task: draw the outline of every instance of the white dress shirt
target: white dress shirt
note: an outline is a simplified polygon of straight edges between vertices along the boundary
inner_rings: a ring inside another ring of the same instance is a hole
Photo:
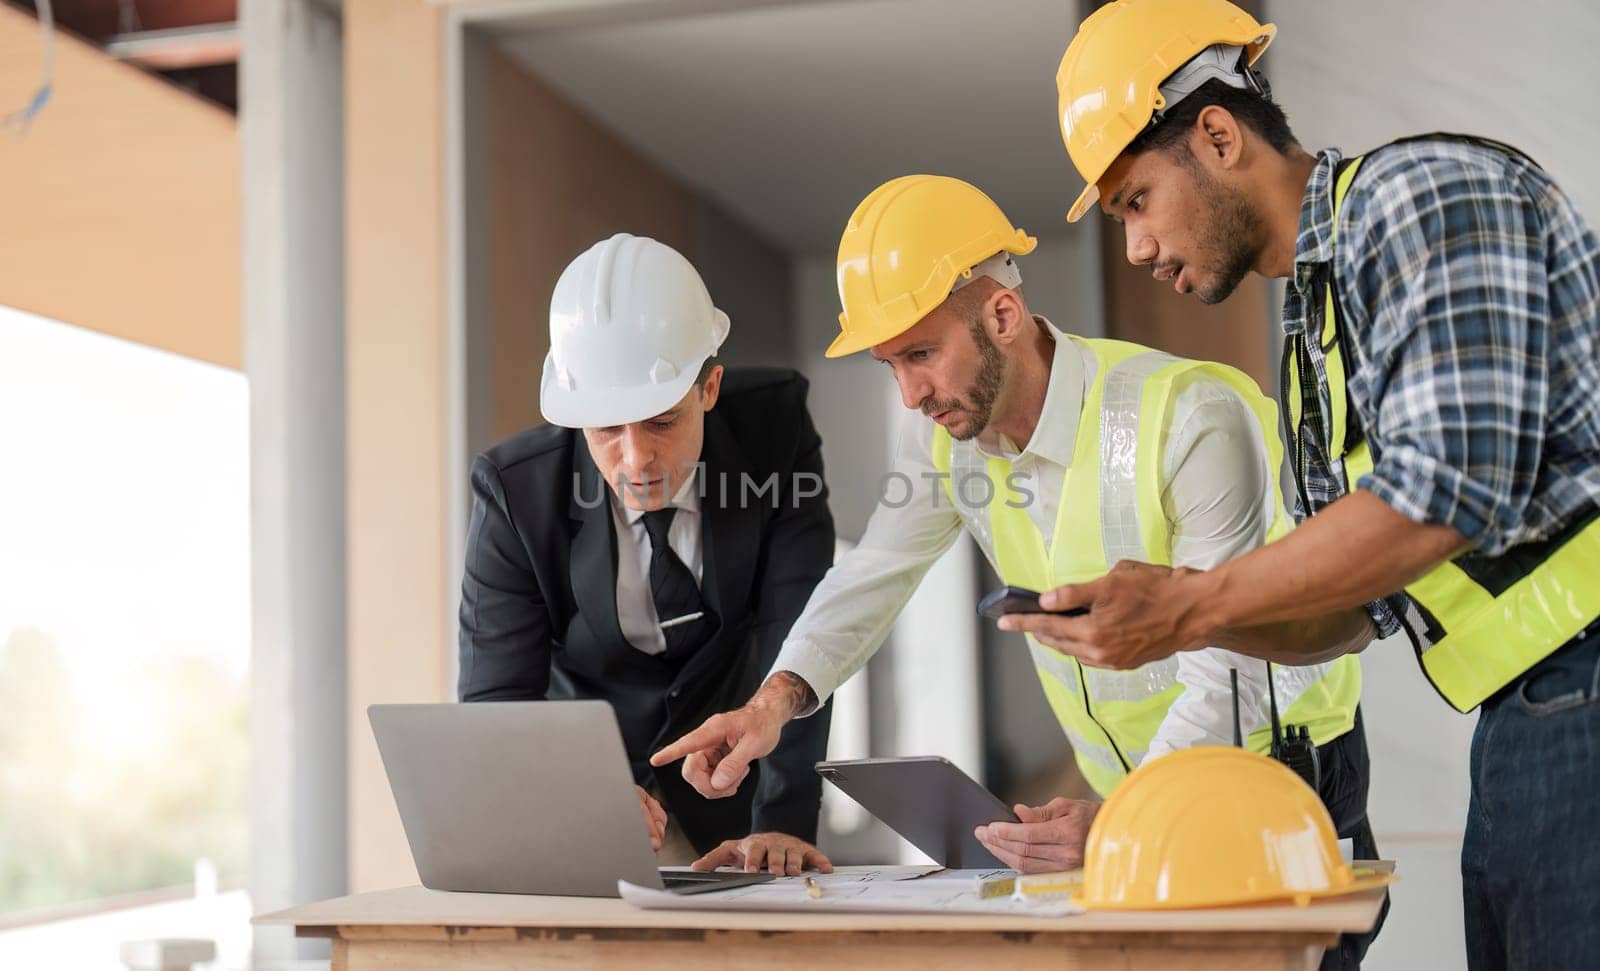
[[[619,624],[624,637],[635,648],[647,654],[656,655],[666,651],[665,636],[660,627],[649,580],[649,570],[653,548],[643,520],[644,512],[627,506],[608,488],[609,500],[618,548],[616,601]],[[669,505],[677,510],[668,533],[669,546],[689,569],[698,583],[702,581],[703,565],[700,524],[701,511],[697,468],[674,495]]]
[[[819,704],[875,653],[928,568],[959,538],[964,524],[938,482],[930,450],[936,425],[917,411],[904,413],[894,469],[903,476],[886,487],[858,545],[843,556],[818,585],[785,642],[773,668],[798,674],[815,690]],[[1162,505],[1173,527],[1172,564],[1206,570],[1261,545],[1279,501],[1258,424],[1249,406],[1230,387],[1210,375],[1189,375],[1177,388],[1162,463]],[[1007,458],[1035,496],[1027,511],[1049,547],[1065,477],[1070,469],[1083,402],[1096,363],[1091,353],[1040,317],[1035,319],[1055,340],[1049,384],[1040,419],[1025,449],[991,431],[978,439],[980,451]],[[1230,667],[1239,670],[1242,726],[1246,733],[1267,724],[1265,662],[1216,648],[1179,653],[1178,677],[1186,689],[1169,709],[1146,758],[1199,744],[1231,744],[1233,733]],[[992,565],[996,560],[984,537],[976,537]]]

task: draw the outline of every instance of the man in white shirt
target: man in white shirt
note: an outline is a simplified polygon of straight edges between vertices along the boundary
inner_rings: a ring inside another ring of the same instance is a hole
[[[1188,569],[1207,569],[1276,537],[1285,526],[1276,480],[1278,457],[1272,407],[1248,379],[1219,365],[1187,362],[1128,344],[1074,339],[1028,309],[1013,256],[1034,245],[976,188],[949,178],[915,176],[891,181],[868,197],[852,217],[840,246],[841,334],[828,356],[868,349],[892,370],[907,409],[891,484],[859,543],[822,580],[787,639],[766,683],[744,707],[719,715],[651,759],[658,766],[684,758],[683,775],[704,795],[716,797],[738,782],[791,718],[805,718],[876,651],[925,572],[967,530],[1007,582],[1032,568],[1043,582],[1061,579],[1051,570],[1105,569],[1121,558],[1150,552]],[[1239,672],[1241,726],[1255,749],[1269,748],[1266,663],[1213,648],[1182,654],[1167,667],[1097,673],[1030,642],[1042,683],[1074,745],[1080,768],[1102,795],[1141,760],[1197,744],[1232,744],[1234,732],[1230,669]],[[1342,667],[1270,668],[1280,704],[1310,726],[1323,758],[1323,795],[1342,837],[1354,838],[1358,855],[1377,852],[1365,819],[1366,753],[1358,712],[1359,672],[1352,659]],[[1097,802],[1057,799],[1043,807],[1016,806],[1021,823],[981,826],[977,835],[999,858],[1020,871],[1077,867]],[[1370,639],[1371,627],[1354,611],[1347,632],[1352,646]],[[1081,496],[1084,472],[1095,477],[1089,502]]]
[[[687,259],[655,240],[618,234],[580,255],[561,276],[552,298],[552,345],[541,387],[541,410],[550,424],[520,432],[477,457],[470,472],[474,499],[462,584],[459,697],[464,701],[603,699],[616,713],[653,843],[666,863],[729,864],[781,874],[829,864],[814,845],[821,784],[811,766],[826,753],[827,714],[795,724],[754,776],[718,802],[703,799],[676,773],[654,770],[646,759],[660,744],[750,694],[772,663],[788,629],[833,558],[834,535],[822,477],[820,442],[806,411],[806,381],[792,370],[722,368],[715,357],[730,328]]]

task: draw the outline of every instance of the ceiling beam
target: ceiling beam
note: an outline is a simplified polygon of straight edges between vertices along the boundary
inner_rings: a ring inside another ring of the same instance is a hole
[[[167,71],[221,64],[237,63],[240,54],[241,42],[236,22],[228,22],[160,30],[150,30],[114,35],[105,40],[105,52],[112,57],[153,70]]]

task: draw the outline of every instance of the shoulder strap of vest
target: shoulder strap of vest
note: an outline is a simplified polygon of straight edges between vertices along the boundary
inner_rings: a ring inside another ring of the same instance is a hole
[[[1334,264],[1330,260],[1328,276],[1324,281],[1324,317],[1320,343],[1324,355],[1330,393],[1330,432],[1327,438],[1336,451],[1335,459],[1340,459],[1362,442],[1363,436],[1358,421],[1354,419],[1348,389],[1348,367],[1354,359],[1342,308],[1337,299],[1332,270]],[[1343,160],[1336,168],[1333,181],[1333,216],[1331,228],[1332,240],[1336,252],[1339,228],[1339,218],[1345,198],[1367,155]]]
[[[1315,335],[1305,332],[1284,341],[1280,375],[1283,431],[1295,484],[1302,506],[1308,513],[1311,507],[1305,483],[1305,428],[1308,411],[1314,412],[1314,424],[1330,446],[1330,460],[1337,461],[1360,445],[1362,438],[1357,422],[1350,421],[1352,412],[1348,391],[1346,362],[1352,360],[1342,311],[1337,300],[1330,266],[1311,299],[1323,302],[1322,329]],[[1342,203],[1366,156],[1356,156],[1342,160],[1333,171],[1331,233],[1336,245]],[[1316,340],[1323,353],[1330,413],[1323,416],[1315,371],[1308,352],[1309,341]]]

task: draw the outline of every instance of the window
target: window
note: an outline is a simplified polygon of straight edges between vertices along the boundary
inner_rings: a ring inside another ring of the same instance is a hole
[[[248,944],[248,904],[241,891],[247,859],[249,601],[248,394],[242,374],[0,307],[0,966],[118,967],[117,950],[122,940],[181,935],[219,939],[220,959]],[[134,906],[162,911],[161,919],[132,920]]]

